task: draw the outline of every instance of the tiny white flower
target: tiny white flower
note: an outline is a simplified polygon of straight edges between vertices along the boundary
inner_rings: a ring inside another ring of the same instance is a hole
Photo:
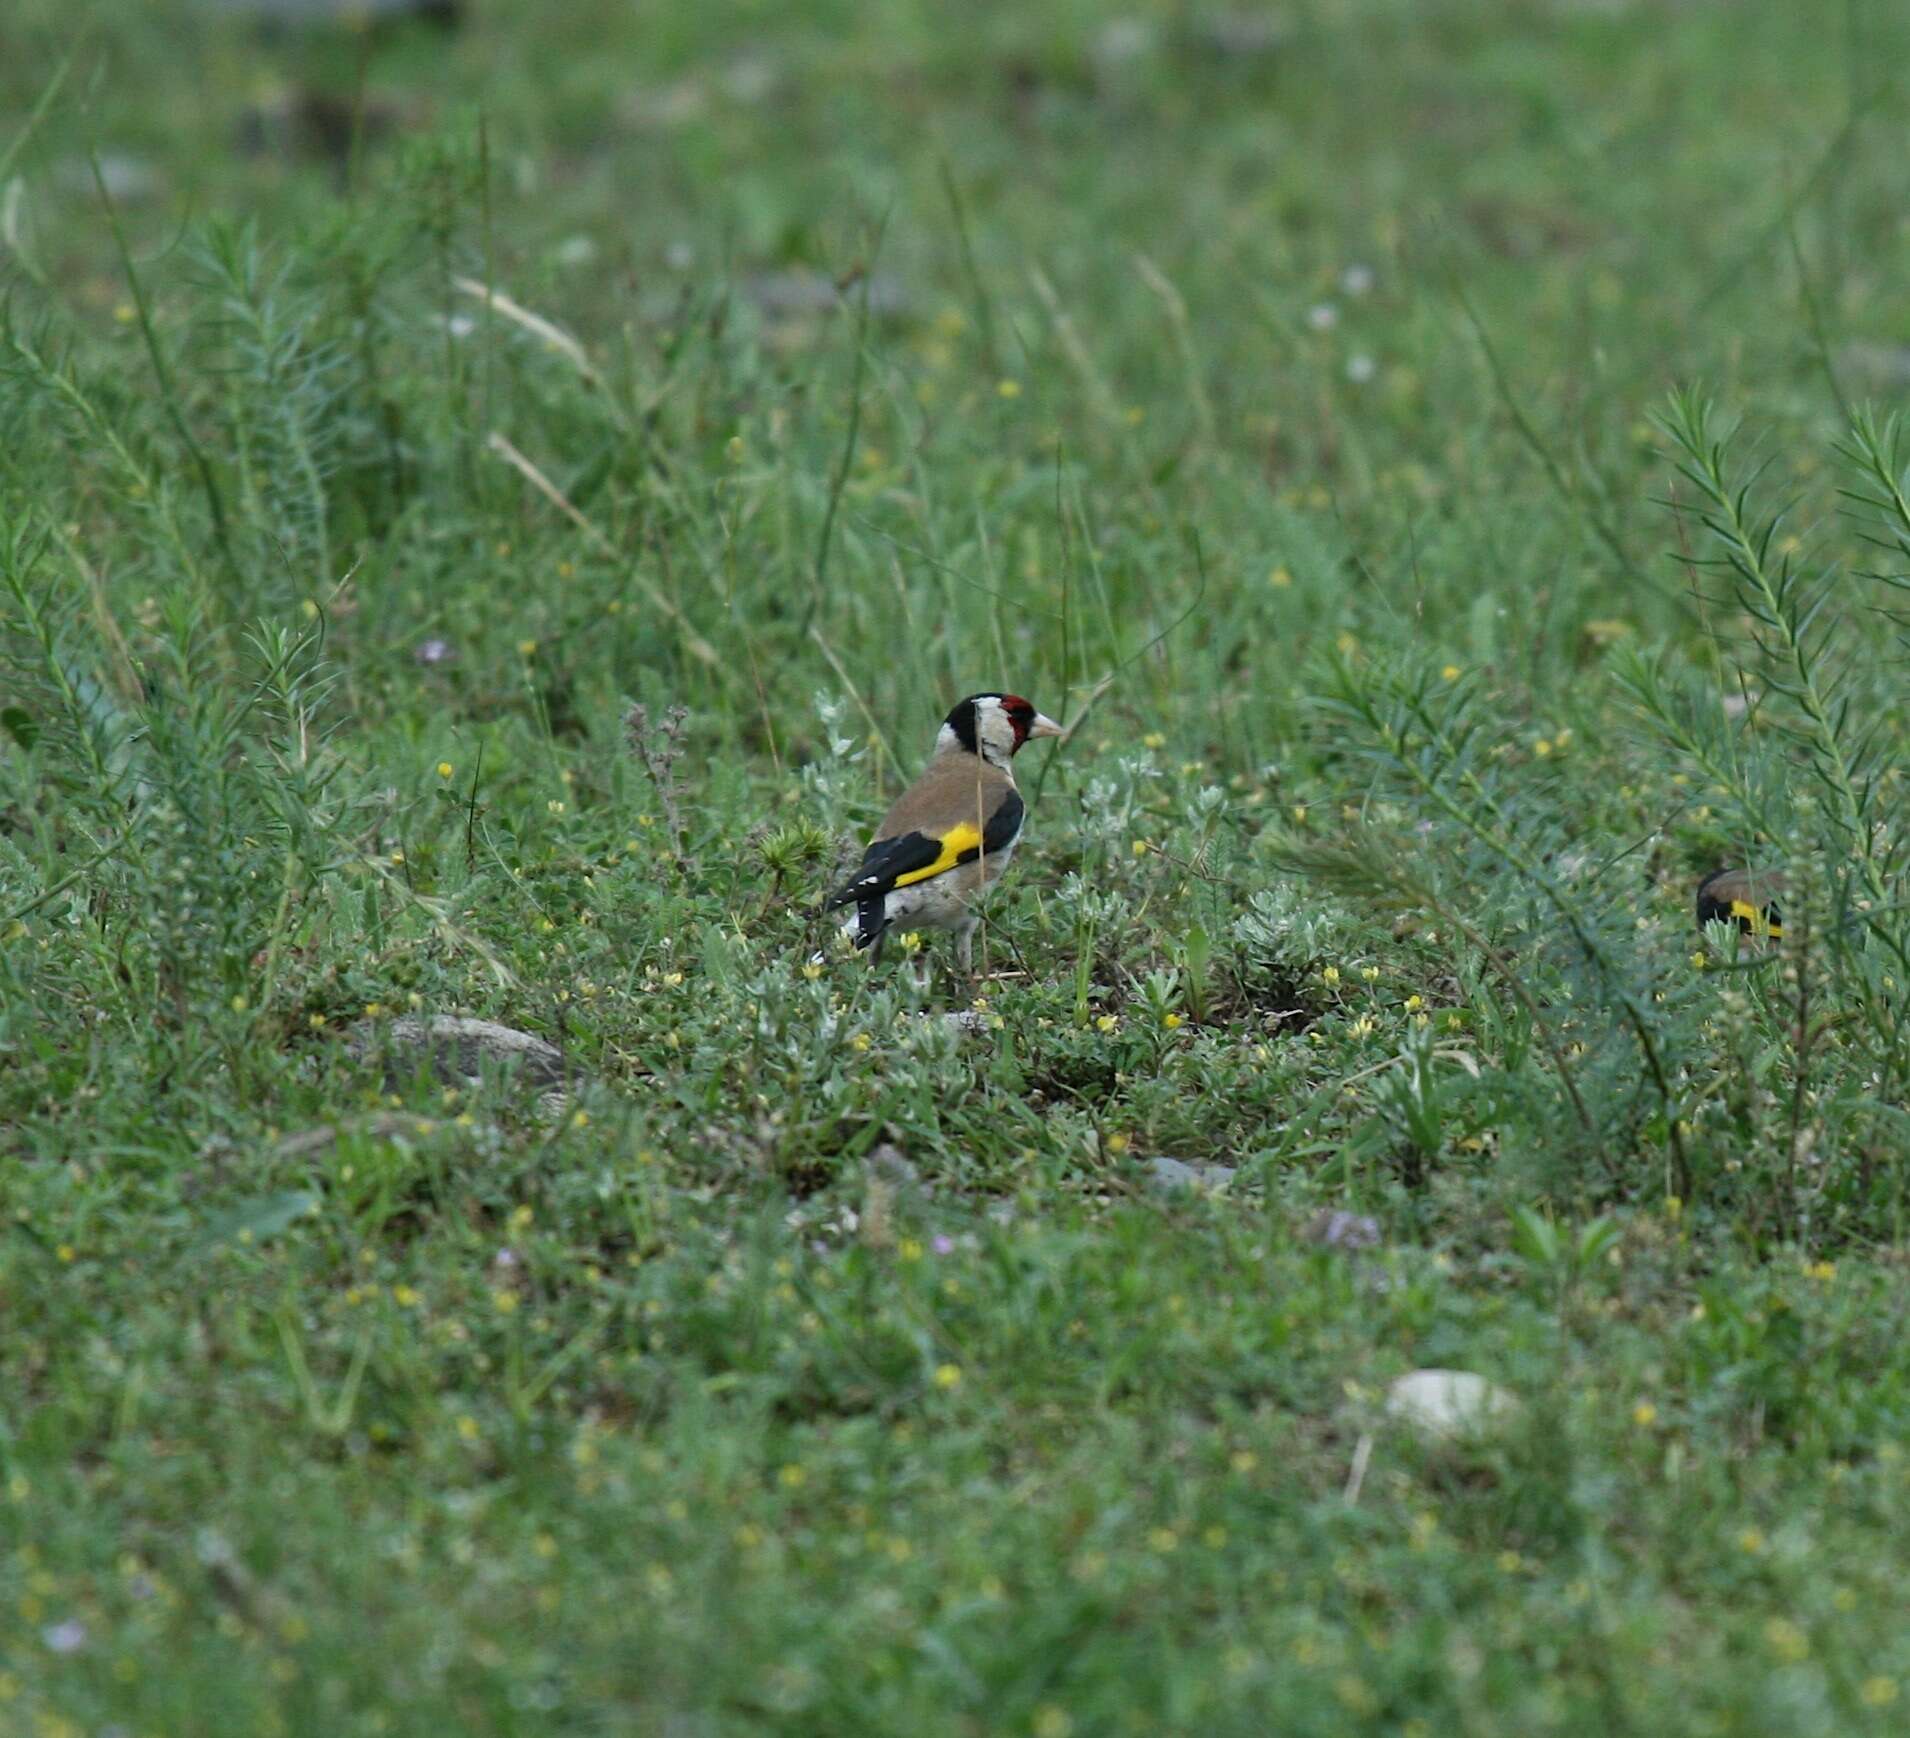
[[[76,1653],[84,1647],[88,1638],[88,1632],[84,1623],[75,1618],[70,1618],[48,1626],[42,1632],[42,1638],[48,1649],[57,1654],[68,1655]]]
[[[1324,332],[1332,330],[1338,324],[1339,314],[1337,309],[1333,304],[1324,302],[1315,305],[1308,311],[1307,322],[1314,331]]]

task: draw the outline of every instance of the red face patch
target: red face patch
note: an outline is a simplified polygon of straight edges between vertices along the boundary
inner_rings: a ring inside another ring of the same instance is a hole
[[[1029,730],[1037,714],[1034,706],[1023,698],[1013,695],[1002,695],[999,701],[1014,730],[1017,749],[1026,742]]]

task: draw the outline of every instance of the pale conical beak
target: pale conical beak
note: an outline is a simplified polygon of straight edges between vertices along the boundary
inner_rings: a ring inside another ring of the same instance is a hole
[[[1064,727],[1044,715],[1037,714],[1027,730],[1029,738],[1051,737],[1060,738],[1067,734]]]

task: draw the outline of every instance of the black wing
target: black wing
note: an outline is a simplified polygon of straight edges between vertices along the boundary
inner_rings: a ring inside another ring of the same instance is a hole
[[[954,839],[942,839],[917,831],[877,839],[869,845],[857,874],[831,898],[828,908],[883,899],[896,886],[953,868],[982,855],[991,855],[1013,843],[1022,828],[1026,807],[1017,790],[1007,790],[984,825],[978,848],[972,822],[966,828],[968,843],[953,849]]]
[[[829,907],[834,908],[869,898],[882,898],[903,877],[932,867],[943,852],[942,842],[918,831],[872,841],[856,875],[831,897]]]
[[[1025,805],[1017,790],[1010,788],[986,823],[983,838],[983,853],[991,855],[1013,843],[1021,831],[1025,813]]]

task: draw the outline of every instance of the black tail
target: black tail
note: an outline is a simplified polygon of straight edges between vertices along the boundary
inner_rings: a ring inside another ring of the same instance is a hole
[[[866,949],[878,943],[889,925],[886,915],[886,893],[877,893],[856,901],[857,924],[853,939],[857,949]]]

